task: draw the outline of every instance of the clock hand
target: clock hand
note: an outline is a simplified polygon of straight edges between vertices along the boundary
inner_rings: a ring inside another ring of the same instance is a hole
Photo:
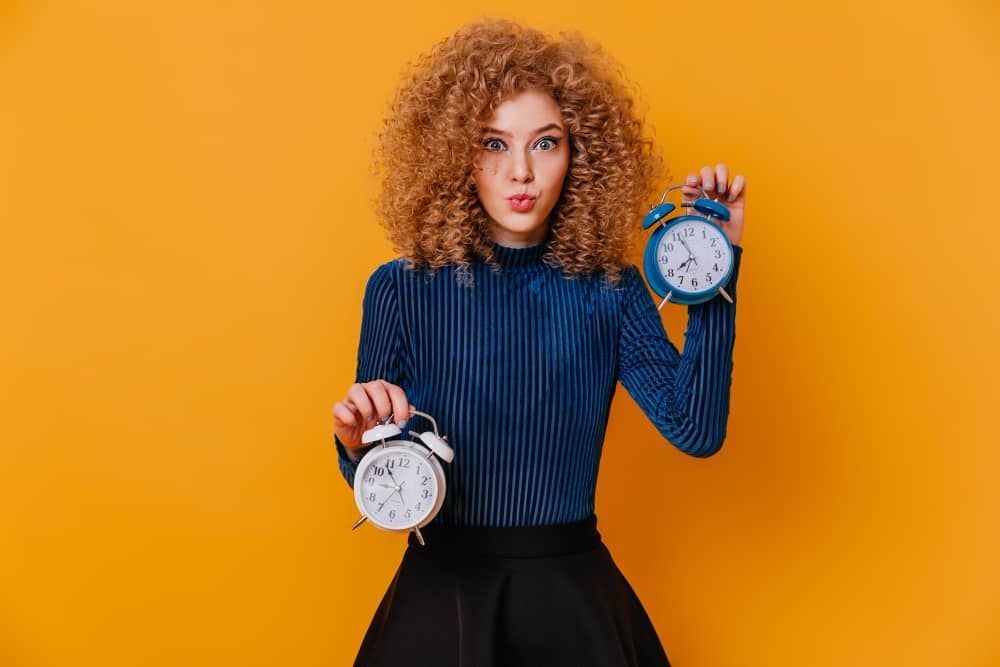
[[[383,500],[379,505],[377,511],[380,512],[384,506],[388,501],[394,494],[399,493],[400,500],[405,507],[405,499],[403,499],[401,492],[401,485],[393,486],[389,485],[385,485],[379,484],[382,486],[388,487],[393,489]],[[405,485],[405,479],[403,483]]]
[[[405,484],[405,479],[401,484],[397,483],[392,473],[391,469],[386,468],[387,472],[389,473],[390,477],[395,485],[394,491],[388,495],[390,497],[395,493],[399,493],[400,500],[405,506],[405,500],[402,495],[401,490],[402,485]],[[386,500],[388,500],[388,496]]]
[[[385,483],[380,483],[377,485],[387,488],[392,488],[393,490],[386,496],[378,507],[377,511],[381,512],[381,511],[385,504],[391,498],[393,494],[397,493],[400,487],[395,482],[394,478],[390,469],[386,468],[386,469],[394,483],[393,485],[383,484]],[[401,499],[403,497],[400,495]]]
[[[393,491],[384,498],[382,502],[378,507],[377,511],[380,513],[385,504],[395,491]]]
[[[687,245],[683,238],[684,237],[678,237],[683,246],[689,253],[689,257],[687,261],[678,268],[684,268],[682,267],[690,262],[697,264],[699,264],[694,254]],[[688,271],[691,269],[688,267]]]

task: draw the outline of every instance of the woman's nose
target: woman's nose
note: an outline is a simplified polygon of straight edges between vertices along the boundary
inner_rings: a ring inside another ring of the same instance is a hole
[[[533,177],[533,173],[530,156],[522,153],[515,153],[512,166],[512,177],[515,181],[522,182],[529,182]]]

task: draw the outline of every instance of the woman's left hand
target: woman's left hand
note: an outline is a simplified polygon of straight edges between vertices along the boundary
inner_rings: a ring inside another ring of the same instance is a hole
[[[717,219],[715,221],[723,228],[733,245],[740,244],[743,234],[746,191],[746,179],[742,174],[738,174],[729,182],[728,168],[726,164],[720,163],[713,168],[709,166],[702,167],[699,174],[689,174],[682,189],[685,205],[693,202],[704,195],[696,187],[701,187],[711,198],[719,200],[730,211],[730,218],[727,223]]]

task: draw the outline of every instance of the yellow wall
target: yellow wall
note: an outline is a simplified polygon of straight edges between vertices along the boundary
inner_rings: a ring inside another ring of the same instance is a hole
[[[601,3],[511,12],[501,3],[448,2],[430,15],[422,3],[226,3],[104,0],[85,3],[20,1],[0,4],[0,620],[0,664],[22,667],[85,665],[347,665],[403,550],[402,536],[348,528],[357,513],[336,465],[329,411],[352,380],[363,287],[371,268],[392,257],[371,212],[367,162],[372,134],[403,65],[461,23],[485,12],[526,20],[544,28],[576,26],[620,58],[642,88],[675,175],[719,160],[748,175],[748,211],[729,437],[722,453],[708,461],[687,458],[664,443],[622,389],[616,396],[598,493],[598,514],[605,539],[649,611],[675,664],[705,666],[1000,665],[1000,500],[998,438],[990,433],[997,393],[997,133],[998,13],[993,3],[836,2],[828,9],[808,9],[800,2]],[[662,483],[625,494],[636,459]],[[684,311],[675,307],[665,318],[674,341],[683,341]],[[655,507],[668,508],[664,523],[645,525]]]

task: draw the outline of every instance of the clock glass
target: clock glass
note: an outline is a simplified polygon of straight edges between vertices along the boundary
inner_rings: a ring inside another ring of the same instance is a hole
[[[358,496],[369,519],[387,528],[403,528],[418,524],[434,509],[439,497],[438,483],[430,461],[419,454],[418,450],[401,447],[390,447],[377,454],[365,468],[360,478],[354,483],[360,487]]]
[[[702,292],[716,289],[721,279],[727,275],[733,261],[729,245],[718,227],[704,220],[688,219],[673,225],[662,234],[657,245],[656,260],[659,270],[672,289],[687,292]]]

